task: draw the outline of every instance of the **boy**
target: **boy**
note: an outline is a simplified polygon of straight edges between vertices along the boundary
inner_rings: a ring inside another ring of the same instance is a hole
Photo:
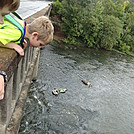
[[[0,0],[0,24],[3,24],[4,22],[4,17],[7,13],[8,14],[13,11],[17,10],[20,4],[20,0]]]
[[[17,10],[20,4],[20,0],[0,0],[0,24],[3,24],[4,22],[4,17],[5,15],[11,13],[9,12],[13,11]],[[0,70],[0,99],[1,101],[4,97],[4,81],[6,81],[6,73],[4,71]]]
[[[24,48],[26,48],[26,43],[24,38],[28,38],[30,46],[37,47],[39,47],[47,45],[53,38],[54,29],[52,24],[50,20],[47,17],[43,16],[40,17],[36,19],[31,23],[26,25],[25,21],[17,19],[17,20],[21,26],[22,26],[24,31],[22,31],[17,27],[11,23],[6,19],[8,15],[7,16],[6,14],[4,22],[5,21],[3,25],[0,25],[0,41],[3,45],[1,46],[5,45],[4,47],[10,48],[15,50],[16,51],[22,56],[24,55]],[[4,90],[0,90],[3,91],[1,96],[0,94],[0,100],[3,99],[4,95]],[[24,46],[23,50],[22,47],[17,44],[21,44],[20,43]],[[0,85],[2,85],[1,82]],[[23,36],[22,34],[23,32]],[[1,76],[0,78],[1,80]]]
[[[13,49],[18,52],[21,56],[24,56],[24,50],[26,47],[27,42],[26,44],[25,38],[28,38],[30,46],[37,47],[45,46],[46,45],[52,41],[53,37],[54,30],[53,26],[51,22],[47,17],[43,16],[40,17],[35,19],[32,23],[26,25],[26,22],[23,20],[17,19],[19,18],[15,19],[20,24],[22,28],[23,27],[22,29],[17,27],[10,22],[9,17],[12,18],[14,18],[9,15],[6,15],[5,18],[5,23],[2,25],[0,25],[0,41],[4,46],[4,47]],[[25,48],[23,48],[16,44],[20,44]]]

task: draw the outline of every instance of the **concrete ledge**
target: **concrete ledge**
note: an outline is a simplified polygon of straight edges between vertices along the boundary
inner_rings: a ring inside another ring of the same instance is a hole
[[[8,81],[11,77],[11,76],[13,73],[15,69],[16,68],[17,68],[18,63],[20,60],[20,56],[18,56],[18,54],[13,50],[0,47],[0,69],[5,71],[6,72],[8,76]]]
[[[39,51],[39,49],[35,49],[36,52],[32,63],[33,63],[33,64],[30,65],[30,69],[28,73],[23,86],[22,85],[22,89],[19,97],[15,108],[14,111],[14,112],[7,128],[6,133],[7,134],[16,134],[18,133],[20,124],[21,118],[23,111],[25,103],[27,96],[28,90],[30,86],[30,82],[31,83],[34,70],[34,64],[35,63],[37,62]]]

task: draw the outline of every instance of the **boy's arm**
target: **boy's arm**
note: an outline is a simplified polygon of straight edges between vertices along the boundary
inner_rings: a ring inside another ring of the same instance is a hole
[[[0,70],[0,99],[1,101],[4,97],[4,82],[7,82],[7,77],[6,73],[2,70]]]
[[[0,42],[1,42],[3,46],[11,42],[13,42],[19,40],[21,36],[21,32],[19,30],[15,29],[12,28],[5,25],[6,26],[2,29],[0,29]],[[15,43],[17,43],[17,44],[21,42],[19,41]]]
[[[24,50],[17,44],[13,42],[11,42],[9,43],[4,46],[0,44],[0,46],[7,48],[13,49],[19,53],[21,55],[19,56],[24,56]]]
[[[0,74],[0,99],[1,101],[4,97],[4,79],[3,75]]]
[[[27,46],[27,42],[24,38],[23,47],[24,50]]]

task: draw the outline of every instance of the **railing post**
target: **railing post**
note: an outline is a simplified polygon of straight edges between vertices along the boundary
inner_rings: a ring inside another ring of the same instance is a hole
[[[40,54],[40,49],[36,48],[35,51],[36,49],[34,57],[35,55],[37,58],[37,60],[36,60],[34,69],[33,74],[33,80],[36,80],[37,79],[38,69],[39,60]],[[38,53],[38,57],[37,55]]]

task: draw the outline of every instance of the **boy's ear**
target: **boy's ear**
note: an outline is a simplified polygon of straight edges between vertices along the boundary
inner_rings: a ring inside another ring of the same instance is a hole
[[[32,35],[33,38],[38,37],[38,32],[33,32]]]

